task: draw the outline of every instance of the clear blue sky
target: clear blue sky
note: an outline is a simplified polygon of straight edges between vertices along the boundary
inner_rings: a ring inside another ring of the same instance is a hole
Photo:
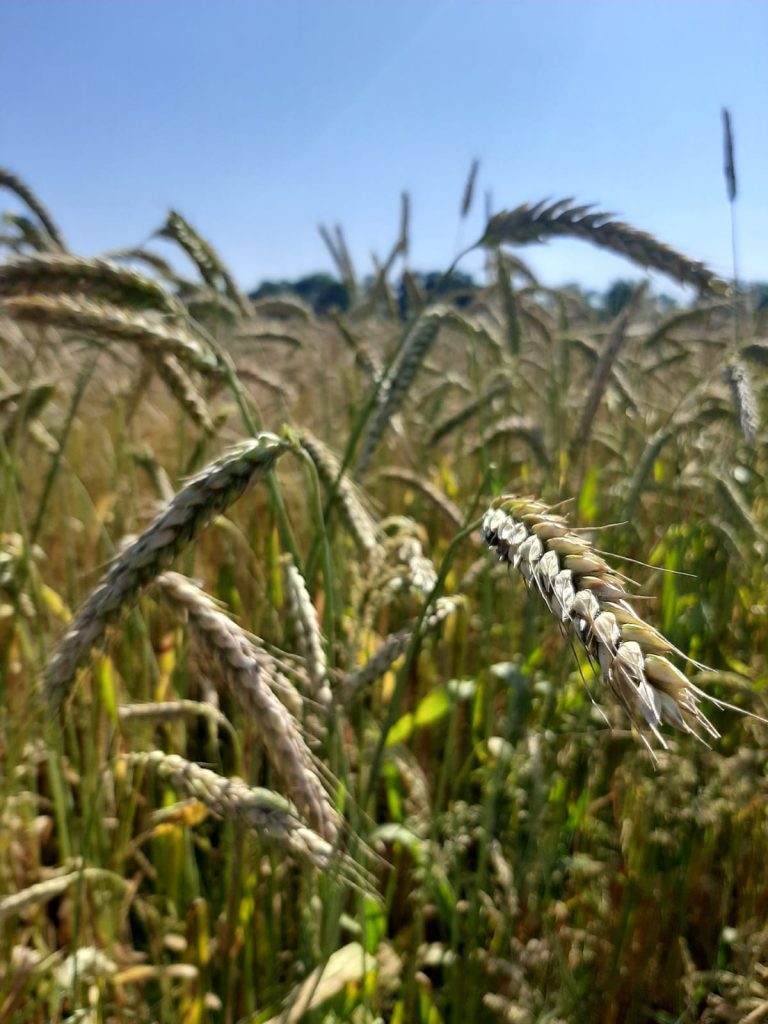
[[[733,111],[740,190],[738,217],[741,272],[745,278],[768,278],[768,2],[478,2],[223,2],[148,0],[137,2],[0,2],[0,162],[26,178],[53,210],[73,248],[88,255],[145,240],[173,205],[214,242],[244,285],[331,266],[316,229],[318,222],[342,223],[360,267],[367,270],[372,249],[382,256],[396,237],[400,190],[412,193],[412,267],[439,268],[482,230],[482,192],[490,187],[496,209],[528,200],[572,195],[601,205],[728,274],[731,266],[729,217],[722,174],[721,105]],[[527,250],[531,262],[550,284],[576,279],[593,288],[631,270],[627,264],[578,243],[557,242]],[[464,179],[473,157],[481,159],[480,194],[473,216],[460,228],[458,210]],[[0,209],[13,208],[12,198],[2,194]]]

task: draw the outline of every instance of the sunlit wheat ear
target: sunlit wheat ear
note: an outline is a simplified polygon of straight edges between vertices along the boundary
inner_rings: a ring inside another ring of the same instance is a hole
[[[157,373],[189,418],[207,434],[214,434],[215,428],[205,401],[181,363],[172,354],[160,354],[151,357],[151,361]]]
[[[633,610],[624,587],[625,578],[615,572],[581,534],[571,531],[564,517],[554,514],[547,505],[533,499],[506,496],[497,499],[482,520],[482,538],[497,552],[499,559],[518,569],[529,587],[536,590],[561,625],[573,631],[603,678],[642,733],[648,731],[666,748],[660,728],[663,723],[701,738],[700,731],[718,739],[719,733],[698,706],[703,698],[720,708],[728,708],[759,717],[711,697],[694,685],[666,656],[681,653]]]
[[[283,566],[288,612],[295,629],[300,654],[304,658],[305,666],[312,688],[313,697],[322,705],[326,707],[332,702],[332,695],[328,679],[328,669],[323,638],[316,610],[309,593],[305,579],[288,554],[283,560]]]
[[[326,872],[338,872],[339,878],[363,889],[372,889],[372,881],[367,871],[348,857],[337,852],[332,844],[300,820],[286,800],[270,790],[250,787],[238,778],[227,778],[176,755],[155,751],[123,754],[122,759],[128,766],[146,766],[184,795],[196,798],[220,818],[253,831],[261,838],[294,857]]]
[[[0,297],[0,310],[17,320],[77,332],[103,342],[107,340],[132,343],[151,354],[165,353],[173,355],[185,365],[204,373],[218,374],[219,369],[217,362],[204,348],[200,340],[179,323],[167,323],[162,317],[148,313],[142,313],[111,303],[95,301],[79,293],[38,294]]]
[[[194,583],[178,573],[166,572],[155,581],[162,596],[178,611],[184,613],[206,656],[215,661],[227,684],[248,715],[261,739],[270,762],[284,783],[291,798],[316,831],[330,841],[337,839],[341,822],[327,796],[297,722],[269,686],[270,658],[254,645],[246,632],[225,613],[213,599]]]
[[[242,315],[250,315],[252,311],[249,300],[239,289],[229,271],[211,245],[176,211],[170,211],[165,224],[157,234],[175,241],[188,255],[197,266],[203,278],[210,287],[216,290],[222,285],[227,296],[238,308]]]
[[[273,434],[265,432],[235,447],[194,476],[171,500],[149,527],[118,556],[102,582],[79,609],[73,621],[44,670],[43,681],[44,692],[51,709],[57,710],[74,684],[76,671],[86,661],[93,646],[100,642],[108,625],[132,606],[142,589],[167,568],[176,556],[217,516],[242,495],[257,473],[269,470],[287,449],[287,445]]]
[[[733,360],[725,369],[726,381],[730,389],[733,405],[738,417],[742,434],[747,444],[754,445],[759,427],[758,406],[749,372],[744,363],[739,360]]]
[[[571,198],[553,202],[545,201],[533,204],[524,204],[510,211],[502,211],[491,218],[478,244],[487,247],[543,241],[551,237],[560,236],[579,238],[622,255],[639,265],[658,270],[684,284],[690,284],[703,291],[724,294],[728,286],[702,263],[691,259],[650,235],[624,223],[612,220],[608,213],[595,211],[588,205],[575,205]]]
[[[185,318],[184,307],[156,281],[138,272],[102,258],[88,259],[67,254],[50,254],[46,253],[10,260],[0,268],[0,296],[7,297],[40,293],[77,292],[88,298],[107,301],[137,309],[153,309],[174,318]]]

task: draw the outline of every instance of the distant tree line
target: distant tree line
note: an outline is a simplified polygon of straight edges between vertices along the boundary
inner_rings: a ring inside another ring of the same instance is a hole
[[[311,306],[317,315],[326,315],[334,309],[343,312],[349,309],[352,301],[349,286],[328,273],[320,272],[303,276],[295,280],[264,281],[249,294],[253,300],[280,295],[292,295],[298,297]],[[411,281],[427,299],[449,302],[460,308],[470,303],[473,295],[484,287],[468,273],[453,271],[449,276],[439,271],[410,272]],[[636,281],[617,279],[603,291],[586,289],[575,282],[564,287],[581,298],[585,306],[590,309],[598,320],[610,320],[624,308],[636,286]],[[740,291],[752,298],[756,309],[768,309],[768,281],[740,285]],[[395,283],[394,292],[401,318],[405,319],[411,311],[408,290],[404,274]],[[681,304],[673,297],[663,293],[655,296],[655,303],[660,313],[669,312]],[[373,287],[375,280],[371,277],[363,282],[364,291]]]

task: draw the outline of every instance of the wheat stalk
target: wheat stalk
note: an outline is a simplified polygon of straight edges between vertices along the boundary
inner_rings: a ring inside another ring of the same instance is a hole
[[[746,715],[750,713],[714,698],[695,686],[665,655],[681,653],[633,610],[624,587],[625,578],[615,572],[581,534],[571,531],[565,519],[537,500],[507,496],[497,499],[483,517],[482,534],[485,541],[498,553],[499,559],[520,570],[527,584],[538,592],[562,626],[570,626],[605,682],[627,711],[648,746],[643,730],[647,730],[666,748],[660,728],[663,723],[702,739],[698,729],[717,739],[720,734],[699,707],[703,698],[720,708],[732,708]]]
[[[51,708],[57,711],[73,684],[76,671],[84,662],[93,646],[100,642],[108,626],[133,604],[141,591],[218,515],[242,495],[258,471],[266,472],[288,448],[275,434],[263,433],[230,450],[191,479],[173,498],[147,529],[116,558],[101,584],[95,589],[80,608],[45,669],[43,679],[44,692]]]
[[[228,617],[213,599],[191,581],[177,573],[168,572],[161,575],[156,582],[163,597],[185,614],[192,628],[204,644],[206,652],[214,658],[230,688],[245,709],[260,735],[269,760],[286,785],[291,798],[316,831],[331,842],[337,838],[340,826],[339,816],[330,803],[313,764],[312,756],[293,717],[272,691],[267,681],[270,669],[269,660],[253,643],[244,630]]]
[[[577,237],[617,253],[640,265],[661,271],[681,283],[693,285],[703,291],[724,294],[728,286],[702,263],[691,259],[650,235],[624,223],[612,220],[610,214],[594,211],[590,205],[574,205],[572,198],[553,202],[543,201],[533,204],[523,204],[510,211],[502,211],[491,218],[478,245],[486,247],[494,247],[505,244],[523,244],[540,241],[556,236]]]

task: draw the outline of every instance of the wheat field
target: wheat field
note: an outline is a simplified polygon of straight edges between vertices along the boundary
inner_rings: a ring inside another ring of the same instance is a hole
[[[0,1024],[144,1022],[471,1024],[475,1022],[755,1022],[768,1019],[768,604],[767,313],[750,293],[649,234],[572,201],[521,204],[494,215],[472,250],[485,254],[485,282],[470,291],[455,285],[456,260],[429,293],[410,267],[408,197],[390,254],[368,279],[358,273],[340,229],[322,231],[350,303],[321,314],[295,295],[247,296],[210,240],[174,210],[144,246],[88,257],[72,253],[52,213],[17,174],[0,170],[0,186],[10,205],[0,246]],[[599,316],[577,291],[544,287],[526,263],[527,245],[574,237],[690,287],[691,304],[668,312],[642,282],[612,319]],[[460,204],[463,217],[474,203],[475,166]]]

